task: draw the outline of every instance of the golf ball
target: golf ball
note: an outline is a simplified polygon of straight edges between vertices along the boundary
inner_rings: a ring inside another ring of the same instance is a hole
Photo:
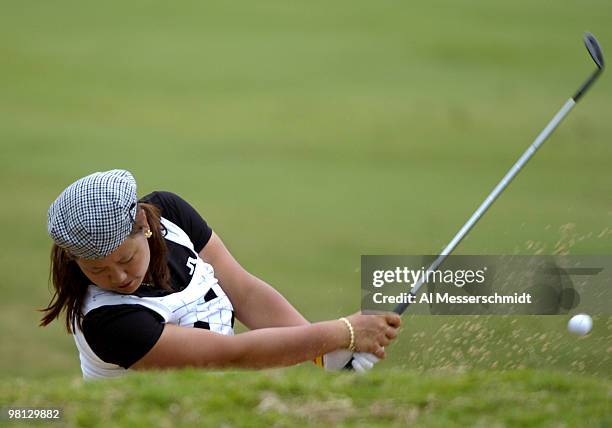
[[[585,314],[579,314],[574,316],[569,320],[568,325],[568,330],[572,333],[580,336],[584,336],[590,332],[592,328],[592,319],[589,315]]]

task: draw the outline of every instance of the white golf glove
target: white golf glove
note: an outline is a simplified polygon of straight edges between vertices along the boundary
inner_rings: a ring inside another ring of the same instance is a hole
[[[361,352],[355,352],[353,356],[352,366],[354,370],[360,373],[364,373],[371,369],[380,359],[371,353]]]
[[[325,354],[322,359],[323,367],[328,371],[338,371],[344,369],[347,363],[352,360],[351,364],[354,370],[360,373],[363,373],[371,369],[380,359],[373,354],[362,352],[353,353],[346,349],[341,349]]]

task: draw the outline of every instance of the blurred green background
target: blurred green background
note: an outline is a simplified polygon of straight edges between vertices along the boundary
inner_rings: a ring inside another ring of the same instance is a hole
[[[329,319],[356,311],[359,304],[359,266],[361,254],[437,254],[558,109],[594,68],[581,41],[583,31],[595,32],[605,52],[612,51],[612,3],[606,0],[492,2],[483,0],[418,2],[378,1],[141,2],[5,1],[0,16],[0,177],[3,187],[0,222],[4,226],[0,255],[2,276],[0,377],[42,377],[80,373],[77,350],[59,322],[44,329],[37,326],[40,315],[35,311],[49,302],[46,208],[69,183],[91,172],[117,168],[130,169],[139,183],[139,196],[155,190],[171,190],[193,203],[247,269],[271,283],[311,320]],[[457,254],[612,254],[611,144],[612,81],[606,73],[457,250]],[[403,332],[384,364],[417,368],[488,368],[543,367],[612,377],[612,320],[598,316],[592,335],[578,340],[565,332],[567,317],[469,318],[405,316]]]

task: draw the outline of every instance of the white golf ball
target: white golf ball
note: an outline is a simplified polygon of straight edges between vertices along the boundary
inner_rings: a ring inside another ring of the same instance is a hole
[[[581,336],[583,336],[587,334],[591,331],[593,322],[591,317],[586,314],[579,314],[574,316],[569,320],[568,325],[568,330],[572,333]]]

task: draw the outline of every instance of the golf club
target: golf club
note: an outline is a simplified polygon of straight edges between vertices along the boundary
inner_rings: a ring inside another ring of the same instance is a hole
[[[597,68],[581,86],[573,96],[569,98],[557,113],[536,138],[533,142],[516,162],[458,232],[446,247],[442,251],[436,259],[428,268],[425,275],[415,283],[410,293],[415,296],[431,272],[436,270],[452,252],[507,186],[543,143],[552,133],[604,70],[603,53],[597,40],[593,34],[587,32],[584,36],[584,43]],[[408,309],[409,302],[398,304],[392,311],[401,315]],[[352,360],[344,367],[352,370]]]

